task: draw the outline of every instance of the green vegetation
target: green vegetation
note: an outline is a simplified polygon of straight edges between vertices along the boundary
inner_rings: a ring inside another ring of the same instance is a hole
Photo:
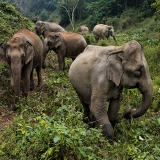
[[[31,29],[33,28],[33,23],[27,18],[23,16],[16,10],[14,9],[16,8],[11,5],[10,5],[5,2],[1,2],[0,0],[0,32],[1,38],[0,42],[4,42],[12,35],[17,31],[22,28],[26,28]]]
[[[137,119],[132,119],[129,121],[123,118],[123,111],[128,107],[133,109],[137,107],[141,99],[141,95],[136,89],[130,90],[125,89],[123,92],[123,96],[121,104],[121,108],[118,116],[119,120],[115,127],[116,141],[109,141],[102,136],[101,128],[91,128],[82,121],[83,115],[83,109],[75,92],[68,79],[68,73],[69,67],[72,61],[70,59],[66,59],[66,70],[63,72],[58,71],[57,62],[57,55],[52,52],[47,55],[47,66],[43,73],[44,85],[42,91],[32,91],[27,98],[21,97],[18,106],[15,117],[12,124],[5,128],[0,133],[0,159],[3,160],[13,159],[28,160],[47,160],[51,159],[62,160],[60,159],[69,160],[127,160],[131,159],[136,160],[151,160],[160,159],[160,110],[159,112],[160,104],[160,47],[159,30],[157,30],[158,22],[154,22],[154,17],[150,17],[137,21],[137,19],[133,17],[133,10],[129,9],[119,16],[108,20],[114,24],[119,23],[119,29],[117,26],[116,35],[117,41],[119,45],[123,44],[128,41],[134,39],[138,41],[143,45],[146,58],[148,62],[153,83],[154,92],[153,103],[151,107],[146,114]],[[23,27],[31,29],[33,28],[32,22],[28,19],[24,17],[10,5],[0,1],[0,10],[1,22],[0,26],[1,42],[5,42],[14,32]],[[4,66],[4,64],[0,64],[0,90],[6,90],[5,94],[0,94],[0,106],[10,108],[13,103],[13,94],[9,86],[10,80],[10,72],[8,66]],[[96,43],[91,32],[84,36],[89,44],[106,45],[115,45],[113,38],[109,41],[100,40]],[[76,26],[84,22],[78,22]],[[140,14],[136,14],[138,17],[142,12],[139,11]],[[135,22],[136,26],[131,26]]]

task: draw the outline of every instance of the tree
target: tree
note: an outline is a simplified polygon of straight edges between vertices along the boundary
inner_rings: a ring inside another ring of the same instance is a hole
[[[74,25],[75,11],[79,2],[79,0],[58,0],[58,2],[59,6],[63,8],[63,10],[64,8],[67,14],[73,30],[74,30]]]

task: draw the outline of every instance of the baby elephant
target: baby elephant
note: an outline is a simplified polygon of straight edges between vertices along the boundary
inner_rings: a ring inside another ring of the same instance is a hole
[[[81,25],[79,29],[80,29],[81,34],[87,34],[89,32],[89,28],[87,26],[83,25]]]
[[[97,122],[97,124],[102,126],[103,132],[105,136],[114,139],[114,132],[113,127],[117,119],[117,115],[120,107],[120,99],[122,92],[123,88],[131,89],[137,87],[142,95],[142,101],[139,107],[133,111],[127,109],[124,113],[124,118],[136,118],[142,116],[147,110],[151,106],[153,93],[152,82],[149,71],[148,65],[141,45],[137,41],[133,40],[128,42],[121,46],[110,46],[106,47],[89,45],[86,48],[83,53],[80,54],[70,66],[69,75],[69,79],[77,93],[84,108],[84,113],[89,119],[91,121]],[[108,111],[107,113],[106,106],[106,101],[109,101]]]
[[[54,51],[58,54],[58,58],[59,68],[60,70],[64,70],[65,68],[65,57],[71,58],[74,60],[79,54],[83,52],[83,51],[87,45],[86,41],[83,36],[77,33],[71,32],[47,32],[46,36],[44,40],[44,44],[43,63],[43,68],[45,68],[44,62],[47,54],[49,50],[53,50]]]
[[[38,86],[41,87],[42,85],[42,77],[41,73],[43,53],[43,44],[40,38],[34,33],[26,29],[21,29],[21,30],[14,34],[12,38],[9,39],[5,45],[6,59],[11,69],[11,85],[14,91],[15,101],[16,104],[20,95],[20,82],[22,82],[22,91],[24,95],[27,95],[29,90],[34,88],[33,77],[33,69],[36,68],[36,70],[38,78]],[[13,109],[16,109],[15,105]]]

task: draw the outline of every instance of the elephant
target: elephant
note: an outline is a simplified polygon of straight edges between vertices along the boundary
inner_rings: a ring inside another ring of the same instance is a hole
[[[83,50],[84,50],[87,45],[85,38],[80,34],[72,32],[47,32],[46,37],[44,40],[44,44],[43,61],[42,68],[45,68],[45,66],[44,64],[46,56],[49,50],[53,50],[54,52],[58,54],[58,58],[59,68],[61,71],[65,69],[65,57],[72,58],[73,61]]]
[[[84,116],[88,118],[91,122],[96,122],[95,126],[101,125],[104,134],[106,138],[113,139],[115,138],[114,133],[114,127],[116,123],[117,119],[118,112],[120,108],[120,104],[123,88],[131,89],[134,88],[138,88],[142,95],[142,101],[140,105],[136,110],[126,109],[124,112],[124,117],[128,119],[132,118],[137,118],[143,115],[152,104],[153,91],[152,82],[147,62],[145,58],[143,50],[141,44],[134,40],[132,40],[120,46],[100,46],[88,45],[85,49],[74,61],[71,65],[69,71],[69,79],[79,98],[83,106],[84,110]],[[109,102],[108,109],[106,111],[106,102]]]
[[[87,26],[83,25],[81,25],[79,29],[80,29],[80,33],[83,34],[85,34],[89,32],[89,28]]]
[[[33,74],[34,67],[36,69],[38,80],[38,87],[42,88],[42,75],[41,71],[42,69],[43,49],[43,44],[40,38],[34,33],[25,28],[20,30],[16,33],[6,42],[5,47],[5,52],[6,58],[11,70],[11,86],[14,91],[15,100],[13,110],[16,110],[16,106],[15,106],[18,101],[21,94],[20,88],[21,88],[20,86],[22,86],[22,92],[23,95],[27,96],[27,95],[29,91],[34,89]]]
[[[45,35],[46,31],[53,32],[65,32],[65,29],[56,23],[52,22],[49,22],[37,21],[35,25],[34,32],[35,33],[38,35],[39,35],[43,34],[42,35],[45,39]]]
[[[98,24],[94,26],[93,30],[93,34],[96,40],[101,39],[105,40],[107,37],[107,41],[111,35],[112,38],[113,36],[113,38],[117,45],[117,42],[114,32],[113,26],[109,26],[104,24]]]

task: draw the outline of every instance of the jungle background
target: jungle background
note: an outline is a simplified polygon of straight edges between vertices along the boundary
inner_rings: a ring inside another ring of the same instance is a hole
[[[137,107],[141,100],[141,94],[135,89],[130,90],[124,89],[123,94],[120,111],[118,115],[118,122],[114,128],[116,141],[108,141],[102,134],[101,128],[91,128],[82,121],[83,117],[83,108],[73,88],[68,79],[68,71],[72,61],[66,58],[66,70],[62,72],[58,70],[57,55],[53,52],[49,52],[46,61],[47,66],[43,73],[43,78],[44,84],[41,91],[35,90],[29,93],[27,98],[21,97],[17,105],[18,109],[15,113],[11,109],[14,101],[13,92],[10,87],[10,70],[7,64],[0,63],[0,157],[1,160],[50,160],[117,160],[160,160],[160,62],[160,0],[94,0],[58,0],[38,0],[34,1],[28,0],[8,0],[4,1],[0,0],[0,42],[4,43],[16,32],[23,27],[33,31],[36,20],[51,21],[58,23],[68,31],[79,32],[79,26],[83,24],[89,27],[90,32],[84,36],[88,44],[101,45],[101,46],[116,45],[112,38],[108,41],[104,40],[100,40],[96,42],[92,34],[92,30],[95,24],[102,23],[113,25],[114,27],[118,45],[122,45],[128,41],[135,39],[143,45],[144,51],[149,67],[154,89],[153,101],[152,105],[144,115],[136,119],[127,120],[123,118],[123,111],[128,107],[133,109]],[[71,14],[75,5],[78,1],[74,14],[73,27],[66,11],[63,6],[67,8],[69,14]],[[37,84],[36,74],[33,78]]]

